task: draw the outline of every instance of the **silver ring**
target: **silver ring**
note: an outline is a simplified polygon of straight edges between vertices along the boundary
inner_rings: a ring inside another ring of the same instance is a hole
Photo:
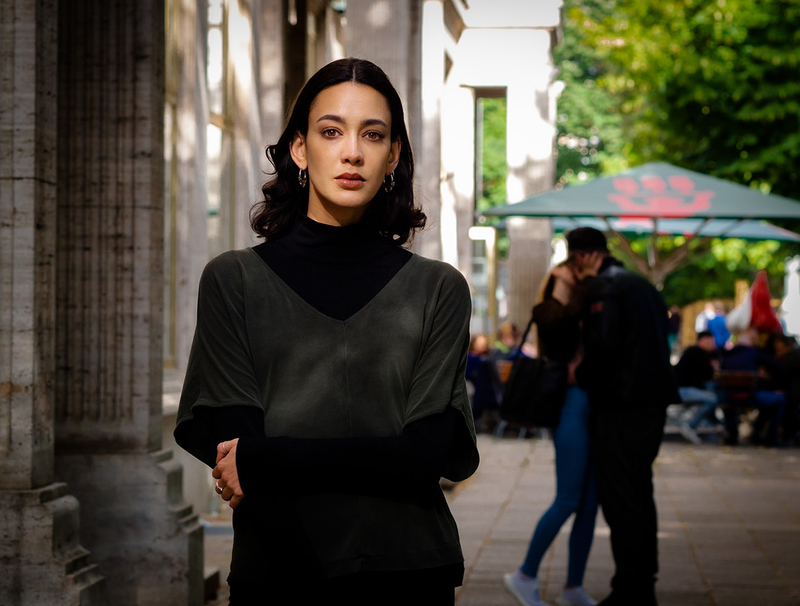
[[[223,453],[226,454],[227,454],[227,451],[225,447],[226,441],[224,441],[222,447]]]
[[[217,480],[215,485],[217,493],[220,494],[224,491],[223,490],[219,485],[219,480]]]

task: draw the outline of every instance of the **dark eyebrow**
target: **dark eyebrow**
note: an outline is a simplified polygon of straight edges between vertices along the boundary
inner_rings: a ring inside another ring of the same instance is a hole
[[[341,123],[346,125],[346,121],[341,117],[337,115],[331,114],[327,114],[320,117],[316,122],[320,122],[325,120],[329,120]],[[375,118],[363,120],[362,126],[372,126],[379,125],[388,128],[388,124],[382,120]]]
[[[330,120],[341,123],[345,123],[345,120],[340,117],[341,116],[331,114],[327,114],[322,116],[316,121],[319,122],[326,120]]]
[[[382,126],[388,129],[388,124],[386,124],[383,120],[372,118],[374,119],[368,119],[362,122],[362,126]]]

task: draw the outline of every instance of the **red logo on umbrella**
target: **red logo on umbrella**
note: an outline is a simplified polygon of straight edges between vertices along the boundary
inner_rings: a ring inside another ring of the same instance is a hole
[[[687,217],[710,208],[714,191],[694,191],[694,181],[685,176],[668,176],[669,187],[660,176],[647,176],[637,180],[630,177],[621,177],[612,179],[613,186],[617,193],[608,194],[608,200],[618,205],[621,210],[628,212],[632,215],[646,216]]]

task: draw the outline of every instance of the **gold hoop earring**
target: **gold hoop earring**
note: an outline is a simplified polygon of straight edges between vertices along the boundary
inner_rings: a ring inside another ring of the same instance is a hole
[[[387,185],[386,181],[386,177],[384,180],[384,189],[387,194],[391,192],[394,187],[395,184],[393,174],[394,176],[394,171],[388,175],[389,182]]]
[[[298,180],[301,189],[306,187],[307,183],[307,170],[303,169],[299,169]]]

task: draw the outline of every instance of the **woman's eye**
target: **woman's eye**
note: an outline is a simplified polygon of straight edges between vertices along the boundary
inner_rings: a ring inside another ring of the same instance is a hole
[[[322,131],[322,135],[326,137],[333,137],[337,135],[337,131],[333,128],[329,128]]]
[[[378,132],[373,131],[369,131],[365,136],[370,140],[380,140],[384,138],[383,134]]]

